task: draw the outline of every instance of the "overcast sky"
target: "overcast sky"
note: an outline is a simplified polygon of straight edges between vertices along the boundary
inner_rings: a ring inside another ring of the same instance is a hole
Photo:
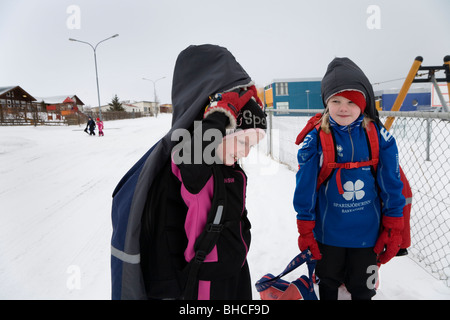
[[[94,44],[117,33],[119,37],[108,40],[98,46],[97,53],[101,104],[107,104],[116,93],[123,100],[153,100],[153,84],[142,77],[154,80],[167,77],[155,83],[160,103],[170,103],[173,69],[178,53],[191,44],[211,43],[227,47],[259,86],[268,85],[273,79],[288,78],[322,77],[329,62],[336,56],[348,56],[364,70],[373,84],[405,77],[415,57],[419,55],[424,57],[423,65],[442,65],[444,55],[450,55],[450,0],[444,0],[252,0],[69,0],[0,0],[0,86],[19,85],[35,97],[76,94],[86,105],[97,106],[97,98],[93,51],[88,45],[67,40],[73,38]],[[400,87],[402,81],[374,85],[374,89]]]

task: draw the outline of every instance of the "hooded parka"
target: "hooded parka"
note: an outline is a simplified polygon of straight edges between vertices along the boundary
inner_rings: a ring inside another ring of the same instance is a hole
[[[160,173],[170,166],[171,153],[178,141],[172,141],[172,133],[178,129],[192,130],[193,125],[195,120],[201,120],[205,107],[208,103],[209,97],[215,93],[228,91],[234,88],[248,86],[252,84],[251,78],[226,48],[208,44],[190,46],[181,52],[178,56],[174,70],[172,92],[173,116],[171,129],[162,139],[147,151],[141,158],[126,174],[118,184],[113,194],[112,215],[113,232],[111,243],[111,261],[112,299],[144,299],[148,298],[145,285],[145,276],[142,270],[141,236],[143,213],[149,202],[147,198],[153,194],[151,186],[167,181],[158,181],[161,177]],[[173,203],[178,204],[182,208],[177,195],[173,195],[174,199]]]
[[[338,192],[337,169],[333,172],[330,178],[317,189],[317,179],[322,163],[322,150],[317,129],[312,130],[308,135],[297,155],[299,167],[296,177],[297,185],[294,195],[294,205],[298,220],[315,220],[314,236],[317,241],[330,246],[353,248],[369,248],[374,246],[379,234],[382,215],[400,217],[405,203],[402,191],[403,184],[400,180],[397,145],[393,136],[381,125],[375,105],[373,90],[369,81],[360,68],[347,58],[335,58],[329,65],[322,82],[322,94],[324,106],[330,97],[345,90],[359,90],[366,96],[367,106],[363,114],[349,126],[340,126],[330,116],[330,126],[337,152],[336,163],[361,162],[370,160],[370,149],[362,123],[364,115],[374,120],[379,140],[379,163],[375,174],[370,166],[342,170],[341,178],[344,194]]]

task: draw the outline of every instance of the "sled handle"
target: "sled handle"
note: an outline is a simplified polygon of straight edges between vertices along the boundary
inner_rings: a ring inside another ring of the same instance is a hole
[[[316,260],[312,259],[312,255],[309,249],[307,249],[299,254],[294,258],[290,262],[287,266],[282,273],[275,277],[270,279],[262,279],[255,284],[256,288],[258,292],[263,291],[268,288],[279,279],[288,274],[297,268],[301,265],[306,262],[308,267],[309,275],[309,280],[312,286],[313,273],[316,265]]]

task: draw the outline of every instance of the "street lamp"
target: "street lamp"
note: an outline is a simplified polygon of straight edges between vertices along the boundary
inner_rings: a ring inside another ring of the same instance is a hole
[[[148,78],[141,78],[144,80],[151,81],[153,83],[154,91],[154,98],[156,106],[157,109],[158,105],[157,107],[158,104],[156,90],[156,82],[160,80],[167,78],[165,76],[156,80],[146,79]],[[156,111],[157,113],[157,110]]]
[[[112,38],[119,36],[119,34],[116,34],[114,35],[103,40],[102,40],[95,45],[95,47],[91,44],[87,42],[78,40],[77,39],[69,38],[70,41],[73,41],[83,43],[88,45],[93,49],[94,53],[95,69],[96,74],[97,92],[98,97],[99,117],[101,121],[102,119],[101,111],[100,98],[99,88],[98,77],[97,63],[96,52],[97,46],[101,43]]]

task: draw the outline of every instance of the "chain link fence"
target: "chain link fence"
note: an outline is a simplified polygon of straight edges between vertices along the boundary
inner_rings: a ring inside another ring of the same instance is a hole
[[[382,124],[389,117],[394,116],[395,120],[390,130],[397,142],[399,151],[400,163],[411,185],[413,196],[411,216],[411,236],[412,246],[408,249],[411,257],[433,275],[450,286],[450,158],[450,113],[418,112],[380,112]],[[297,158],[297,152],[299,148],[295,143],[295,139],[310,117],[324,110],[284,110],[280,112],[268,110],[268,128],[267,145],[262,147],[274,159],[296,171],[298,167]]]

